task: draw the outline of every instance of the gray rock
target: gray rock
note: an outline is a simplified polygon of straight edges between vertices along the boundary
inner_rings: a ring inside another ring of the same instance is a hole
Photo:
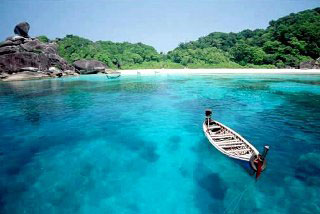
[[[295,68],[290,66],[286,66],[285,69],[295,69]]]
[[[313,60],[306,62],[304,62],[300,63],[300,69],[320,69],[320,61],[318,58],[317,60]]]
[[[53,46],[49,44],[49,45],[44,46],[44,50],[43,48],[44,53],[49,54],[57,54],[57,49]]]
[[[46,46],[52,48],[56,50],[57,50],[58,46],[58,44],[54,42],[50,42],[50,43],[45,44],[48,45]]]
[[[32,52],[33,51],[39,51],[43,50],[45,45],[43,44],[41,44],[41,42],[39,40],[35,39],[36,40],[32,40],[21,45],[22,48],[26,51]]]
[[[8,46],[0,49],[0,73],[3,72],[12,73],[21,71],[21,68],[29,67],[33,67],[38,68],[42,71],[47,71],[51,66],[58,68],[62,70],[73,70],[74,68],[70,65],[61,57],[55,54],[49,54],[29,52],[18,52],[19,48],[7,48],[12,46]]]
[[[38,40],[39,39],[28,38],[24,38],[23,43],[25,43],[30,42],[34,40]]]
[[[65,75],[72,76],[78,76],[79,74],[72,70],[65,70],[64,73]]]
[[[0,49],[1,47],[10,46],[16,46],[21,44],[22,42],[22,40],[10,41],[12,40],[7,40],[5,41],[0,43]]]
[[[39,79],[51,77],[49,75],[43,72],[35,72],[23,71],[25,72],[21,72],[10,75],[5,78],[2,79],[2,81],[13,81],[30,80]]]
[[[48,70],[48,72],[55,73],[61,73],[63,72],[59,69],[55,67],[50,67]]]
[[[19,69],[21,70],[19,71],[26,71],[35,72],[39,71],[39,69],[35,67],[24,67]]]
[[[315,60],[315,66],[318,68],[316,69],[320,69],[320,57]]]
[[[50,63],[49,59],[46,55],[37,53],[27,52],[19,52],[15,53],[11,53],[2,55],[0,55],[0,73],[5,72],[10,74],[21,71],[21,68],[28,67],[35,67],[40,69],[38,70],[46,70],[50,67]]]
[[[15,41],[23,41],[27,38],[21,37],[23,36],[13,35],[15,36],[11,36],[6,39],[6,40]]]
[[[75,61],[74,64],[75,68],[81,73],[79,74],[94,74],[105,70],[106,66],[106,65],[99,61],[95,60],[77,60],[79,61]]]
[[[15,53],[19,51],[19,47],[17,46],[3,46],[5,47],[1,47],[0,50],[0,55],[8,54],[13,53]]]
[[[10,76],[10,75],[4,72],[3,72],[1,73],[0,74],[0,79],[4,79]]]
[[[14,33],[20,36],[27,38],[29,38],[28,31],[29,33],[30,27],[29,23],[25,22],[22,22],[15,26],[14,31]]]
[[[49,75],[52,77],[59,77],[59,78],[63,76],[63,72],[59,69],[55,67],[50,67],[48,70]]]
[[[63,59],[63,58],[56,54],[46,54],[47,58],[48,57],[50,65],[58,68],[62,70],[73,70],[74,68],[66,62],[67,61]]]

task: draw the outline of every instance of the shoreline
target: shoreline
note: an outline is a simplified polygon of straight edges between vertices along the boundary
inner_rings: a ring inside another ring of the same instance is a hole
[[[120,74],[124,76],[131,75],[164,75],[177,74],[198,75],[222,74],[300,74],[304,75],[311,74],[319,74],[320,76],[320,69],[308,69],[310,70],[304,69],[137,69],[133,70],[117,70],[115,71],[122,73]]]
[[[281,75],[320,75],[320,69],[311,69],[307,70],[301,69],[139,69],[133,70],[114,70],[114,72],[119,72],[121,76],[151,76],[160,75],[158,76],[165,75],[217,75],[221,74],[242,75],[260,75],[258,74],[264,75],[268,74],[272,75],[276,74]],[[22,72],[11,75],[4,79],[0,79],[0,82],[24,81],[33,80],[47,79],[58,78],[47,75],[45,75],[41,72]],[[97,74],[92,74],[70,75],[62,76],[61,78],[92,75],[96,75],[103,76],[107,73],[99,73]]]

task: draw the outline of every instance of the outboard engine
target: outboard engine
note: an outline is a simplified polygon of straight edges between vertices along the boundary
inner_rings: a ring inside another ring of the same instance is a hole
[[[267,144],[265,147],[264,145],[264,150],[262,155],[260,154],[256,155],[252,155],[252,157],[250,159],[250,165],[252,169],[256,172],[256,178],[257,180],[260,175],[262,171],[264,171],[267,165],[266,156],[268,152],[270,147]]]

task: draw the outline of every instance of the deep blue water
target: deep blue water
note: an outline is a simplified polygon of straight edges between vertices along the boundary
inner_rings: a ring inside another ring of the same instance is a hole
[[[94,75],[71,78],[7,83],[0,83],[0,213],[172,213],[320,213],[320,76],[270,75],[242,75],[123,77],[113,80]],[[239,163],[220,154],[205,138],[201,127],[205,109],[209,107],[214,110],[214,118],[231,127],[247,139],[261,151],[265,144],[271,145],[268,157],[268,167],[257,182]]]

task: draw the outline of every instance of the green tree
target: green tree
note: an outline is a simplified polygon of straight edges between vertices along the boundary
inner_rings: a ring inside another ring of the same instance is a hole
[[[47,36],[43,35],[36,37],[40,42],[46,43],[50,42],[50,41]]]

